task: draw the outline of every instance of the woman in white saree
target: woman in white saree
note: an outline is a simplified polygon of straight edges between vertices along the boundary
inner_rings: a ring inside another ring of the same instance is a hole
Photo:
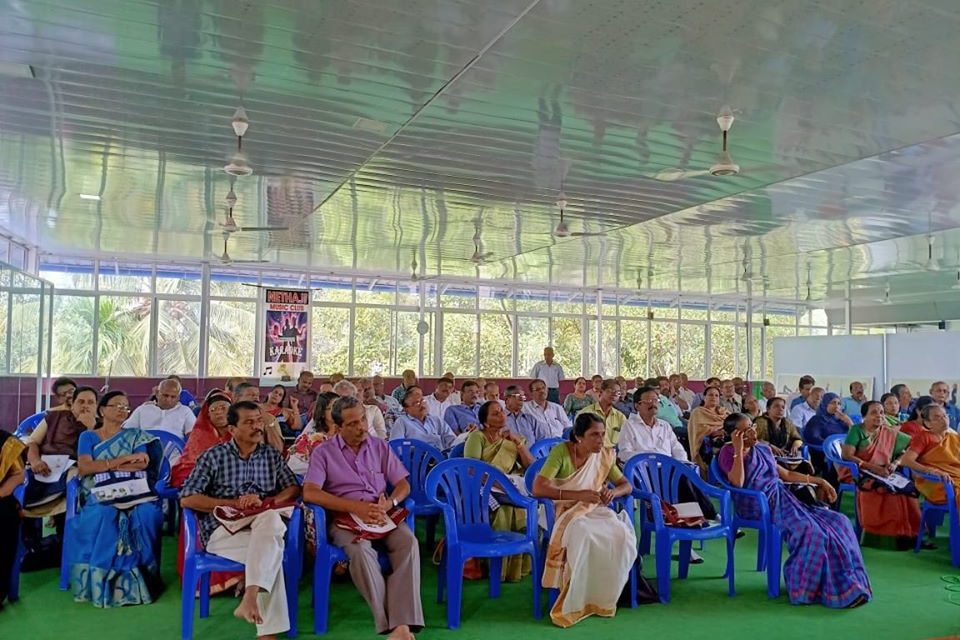
[[[615,498],[629,494],[632,488],[616,465],[614,449],[603,447],[606,430],[603,420],[588,412],[577,417],[568,441],[553,448],[533,485],[533,496],[555,500],[556,516],[548,548],[542,583],[544,587],[561,590],[551,612],[551,620],[558,626],[566,628],[591,615],[611,617],[616,613],[616,605],[637,555],[636,539],[633,525],[624,514],[617,514],[607,506]],[[615,484],[613,490],[608,487],[608,482]]]

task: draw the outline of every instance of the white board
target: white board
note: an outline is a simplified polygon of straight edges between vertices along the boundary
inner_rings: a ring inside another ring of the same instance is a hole
[[[781,394],[781,383],[793,391],[799,380],[799,372],[813,375],[819,387],[829,383],[831,391],[847,395],[850,381],[857,380],[865,383],[865,391],[868,397],[878,397],[884,386],[883,336],[807,336],[774,338],[774,379]]]
[[[960,360],[956,357],[960,352],[960,333],[950,332],[924,332],[889,335],[887,344],[889,388],[896,384],[907,384],[914,396],[927,395],[932,384],[937,381],[945,381],[952,389],[960,380]]]

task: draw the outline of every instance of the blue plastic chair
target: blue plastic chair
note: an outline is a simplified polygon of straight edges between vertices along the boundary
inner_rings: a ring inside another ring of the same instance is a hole
[[[20,572],[21,563],[26,553],[26,547],[23,541],[22,522],[21,523],[21,532],[18,538],[18,547],[15,554],[8,588],[7,597],[11,603],[19,600]],[[17,487],[14,491],[13,495],[20,505],[23,505],[25,487],[25,483]]]
[[[327,632],[329,621],[329,605],[330,585],[334,566],[340,562],[348,562],[348,557],[342,548],[333,544],[328,538],[327,514],[324,508],[318,505],[308,504],[314,519],[316,546],[316,551],[313,576],[312,595],[314,614],[314,635],[322,635]],[[409,512],[406,522],[409,528],[414,531],[414,501],[407,497],[404,503]],[[383,571],[388,572],[390,568],[387,556],[383,552],[378,552],[379,560]]]
[[[640,508],[644,509],[644,502],[650,506],[656,540],[656,572],[660,601],[666,605],[670,600],[671,551],[674,542],[680,542],[678,577],[684,580],[688,574],[693,541],[723,538],[727,541],[727,565],[725,575],[728,580],[728,592],[730,596],[735,596],[734,546],[736,529],[733,525],[733,510],[731,496],[728,491],[710,485],[703,481],[695,469],[670,457],[657,454],[641,454],[629,459],[623,473],[634,488],[633,496],[641,501]],[[707,496],[720,500],[720,523],[700,528],[687,528],[667,526],[663,519],[661,503],[679,504],[679,484],[681,479],[685,479]]]
[[[426,517],[426,540],[428,548],[432,549],[434,545],[437,520],[442,513],[440,507],[428,499],[425,492],[426,478],[430,470],[445,459],[442,453],[434,447],[422,441],[414,439],[391,440],[388,444],[410,474],[408,478],[411,489],[409,498],[412,503],[412,514],[416,517]]]
[[[59,587],[62,592],[69,589],[69,565],[68,558],[72,556],[72,550],[73,536],[71,530],[74,519],[80,509],[80,502],[79,479],[75,477],[67,481],[66,508],[64,530],[62,545]]]
[[[843,434],[835,434],[827,437],[824,441],[822,450],[827,462],[833,463],[839,472],[840,467],[849,470],[852,476],[853,483],[840,482],[837,491],[838,498],[835,509],[840,510],[844,493],[849,493],[854,496],[854,527],[858,540],[861,534],[861,528],[855,499],[859,477],[859,470],[856,464],[842,459],[841,447],[847,436]]]
[[[758,542],[756,571],[763,571],[767,565],[766,541],[772,523],[768,500],[762,491],[739,488],[729,483],[726,476],[719,468],[716,457],[710,464],[709,475],[711,482],[730,492],[732,496],[737,495],[751,500],[757,505],[761,516],[757,519],[749,519],[741,517],[734,508],[733,521],[735,529],[746,528],[756,529],[758,533]]]
[[[554,446],[565,441],[561,438],[548,438],[536,442],[530,447],[530,451],[534,458],[538,459],[547,457]]]
[[[244,572],[244,564],[197,549],[197,516],[191,509],[183,508],[184,558],[181,595],[181,640],[191,640],[193,636],[195,595],[199,588],[200,600],[200,618],[209,617],[210,585],[210,571]],[[288,523],[284,552],[283,568],[290,626],[288,637],[297,636],[298,586],[303,559],[303,532],[301,506],[296,506]]]
[[[928,474],[912,470],[913,476],[922,478],[928,481],[943,484],[946,497],[945,503],[934,503],[924,499],[921,514],[921,532],[927,530],[931,538],[935,537],[936,528],[946,518],[949,525],[949,547],[951,558],[951,564],[955,567],[960,567],[960,522],[956,502],[956,492],[952,481]],[[921,549],[923,536],[918,534],[914,552],[919,553]]]
[[[573,429],[572,427],[567,427],[569,428],[564,429],[562,433],[561,439],[566,440],[570,439],[569,438],[571,432],[572,434]]]
[[[29,436],[44,418],[46,412],[39,412],[27,417],[22,421],[20,423],[14,433],[14,437],[21,439]]]
[[[168,530],[172,534],[176,532],[177,524],[177,516],[179,508],[179,489],[169,486],[171,469],[170,454],[182,455],[185,445],[184,441],[178,437],[165,431],[159,430],[146,430],[149,434],[158,438],[162,444],[164,454],[160,467],[158,480],[154,488],[155,492],[164,504],[164,517]]]
[[[457,444],[452,448],[448,451],[447,457],[451,459],[456,458],[463,458],[464,454],[465,446],[465,441],[464,441]]]
[[[521,494],[500,470],[482,461],[473,459],[450,459],[438,464],[427,476],[426,495],[442,508],[446,537],[438,575],[437,602],[442,602],[445,589],[447,593],[447,627],[453,629],[460,627],[464,562],[470,558],[489,558],[489,597],[499,597],[502,561],[504,557],[522,554],[531,554],[533,570],[533,601],[534,617],[540,619],[541,563],[538,545],[537,501]],[[497,531],[490,526],[490,494],[496,484],[514,507],[526,509],[526,533]]]

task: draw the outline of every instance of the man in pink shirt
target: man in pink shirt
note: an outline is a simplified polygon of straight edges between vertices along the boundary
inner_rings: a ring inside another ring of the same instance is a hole
[[[350,513],[370,524],[385,522],[388,511],[400,504],[410,493],[407,471],[383,439],[368,437],[365,408],[355,397],[345,396],[333,402],[332,417],[339,429],[339,434],[313,451],[304,484],[304,501],[322,506],[329,511]],[[404,522],[379,540],[355,540],[355,533],[331,526],[328,533],[333,543],[343,548],[350,561],[351,578],[373,612],[377,632],[395,640],[412,640],[414,631],[421,629],[424,623],[420,593],[420,567],[418,540]],[[386,547],[392,570],[386,580],[381,572],[374,543]],[[394,488],[387,493],[387,483]]]

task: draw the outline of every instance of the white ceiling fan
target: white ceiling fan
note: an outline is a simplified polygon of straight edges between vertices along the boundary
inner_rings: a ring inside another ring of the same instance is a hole
[[[552,232],[553,236],[558,238],[577,237],[593,237],[605,235],[605,232],[575,232],[571,231],[568,224],[564,219],[564,212],[568,204],[562,192],[555,204],[559,210],[559,220],[557,225]]]
[[[410,280],[414,282],[428,281],[429,280],[435,279],[439,276],[426,276],[419,271],[416,256],[417,249],[413,247],[412,252],[411,273]]]
[[[231,234],[241,232],[257,232],[288,231],[290,227],[282,226],[241,226],[237,224],[233,215],[233,209],[231,205],[226,211],[224,222],[218,223],[219,229],[212,229],[211,232],[220,232],[226,234]]]
[[[259,259],[251,259],[235,260],[231,258],[228,252],[228,243],[230,234],[224,232],[224,249],[223,253],[219,258],[220,263],[226,266],[238,264],[260,264],[269,263],[269,260]]]
[[[477,266],[485,264],[491,260],[493,256],[493,252],[483,251],[483,245],[481,233],[482,229],[482,208],[474,221],[475,231],[473,238],[475,249],[469,260]]]

